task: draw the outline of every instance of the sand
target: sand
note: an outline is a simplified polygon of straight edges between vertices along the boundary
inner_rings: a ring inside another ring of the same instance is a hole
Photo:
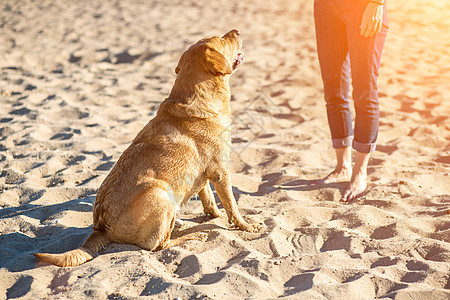
[[[369,189],[361,199],[348,205],[338,202],[346,182],[310,187],[307,182],[325,175],[335,166],[327,122],[313,29],[312,0],[234,1],[199,1],[3,0],[0,6],[0,298],[46,299],[134,299],[141,296],[153,299],[256,299],[284,297],[291,299],[450,299],[450,287],[450,32],[449,1],[389,1],[390,32],[386,43],[379,80],[381,115],[378,149],[372,156],[369,167]],[[251,234],[230,228],[225,217],[214,219],[204,217],[199,199],[192,199],[177,215],[183,221],[178,233],[200,231],[207,234],[207,241],[189,241],[180,246],[154,253],[129,245],[110,244],[95,260],[74,268],[60,268],[40,263],[30,254],[40,251],[60,253],[77,247],[91,231],[93,205],[97,189],[115,162],[140,129],[154,116],[159,105],[168,94],[175,79],[174,69],[181,54],[189,45],[206,36],[223,34],[233,28],[239,29],[244,40],[245,62],[232,78],[233,145],[230,165],[233,175],[233,189],[241,212],[249,221],[263,223],[260,233]]]

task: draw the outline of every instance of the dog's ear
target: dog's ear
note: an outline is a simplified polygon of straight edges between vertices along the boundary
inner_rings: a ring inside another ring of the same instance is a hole
[[[205,53],[206,63],[206,67],[212,74],[217,75],[221,75],[230,74],[232,73],[232,69],[229,63],[225,58],[223,54],[222,54],[211,46],[207,46]]]

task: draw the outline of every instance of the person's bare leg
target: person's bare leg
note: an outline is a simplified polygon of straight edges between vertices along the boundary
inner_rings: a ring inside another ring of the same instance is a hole
[[[366,189],[367,185],[367,168],[370,156],[370,153],[363,153],[356,151],[355,164],[353,170],[351,179],[349,184],[343,194],[341,201],[344,202],[350,202],[354,200]]]
[[[351,157],[352,153],[351,152],[351,147],[347,147],[343,148],[335,148],[335,150],[337,161],[337,165],[334,171],[329,174],[325,177],[315,182],[317,184],[324,184],[349,179],[352,175],[352,170],[351,166],[352,162]]]

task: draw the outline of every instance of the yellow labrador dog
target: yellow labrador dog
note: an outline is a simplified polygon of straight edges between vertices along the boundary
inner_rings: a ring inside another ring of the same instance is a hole
[[[258,231],[259,225],[248,224],[240,215],[232,191],[230,172],[227,164],[230,152],[230,135],[228,129],[231,121],[229,77],[242,62],[241,39],[237,30],[233,30],[221,37],[216,36],[200,40],[183,53],[175,70],[177,78],[169,96],[161,105],[156,115],[139,133],[114,166],[110,173],[99,188],[93,211],[94,226],[91,234],[80,248],[61,254],[38,253],[34,255],[42,261],[61,266],[77,266],[93,258],[101,248],[113,242],[133,244],[146,249],[155,251],[170,247],[188,239],[199,238],[193,234],[174,240],[169,240],[175,221],[176,208],[184,204],[194,194],[199,194],[205,213],[217,218],[221,215],[215,201],[213,193],[208,182],[212,182],[225,209],[229,221],[240,229],[251,232]]]

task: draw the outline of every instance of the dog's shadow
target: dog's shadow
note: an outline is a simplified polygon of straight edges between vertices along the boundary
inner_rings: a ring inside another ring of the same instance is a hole
[[[37,260],[32,254],[39,252],[60,253],[75,249],[83,242],[92,231],[89,227],[85,228],[81,228],[71,227],[63,229],[54,225],[50,225],[47,229],[56,232],[50,235],[31,237],[21,232],[8,233],[0,236],[0,264],[0,268],[4,267],[11,272],[20,272],[32,269],[36,266]]]
[[[0,268],[5,268],[11,272],[19,272],[28,270],[40,265],[37,260],[32,254],[40,252],[51,253],[61,253],[75,249],[82,245],[82,244],[92,231],[91,226],[87,227],[67,227],[57,222],[59,214],[65,211],[87,212],[92,213],[95,196],[91,196],[81,199],[76,199],[62,203],[50,205],[39,205],[25,204],[21,206],[12,208],[5,208],[0,211],[0,222],[5,221],[8,219],[25,217],[37,220],[40,224],[36,226],[32,225],[29,226],[31,230],[27,232],[28,224],[22,229],[0,235]],[[220,226],[207,222],[212,219],[207,216],[198,216],[188,220],[196,224],[187,228],[183,228],[175,227],[170,238],[175,238],[192,233],[209,231],[215,229],[224,229]],[[113,243],[100,253],[112,253],[140,249],[139,247],[127,244],[121,245]],[[30,220],[31,223],[37,223]]]
[[[82,243],[93,230],[88,227],[67,227],[59,223],[58,217],[65,211],[87,212],[91,212],[95,196],[91,196],[81,199],[76,199],[62,203],[50,205],[39,205],[27,204],[17,207],[4,208],[0,212],[0,222],[4,222],[9,219],[26,219],[20,223],[20,229],[14,229],[14,232],[5,233],[0,235],[0,268],[4,267],[11,272],[18,272],[28,270],[35,267],[37,260],[32,254],[38,252],[60,253],[74,249]]]
[[[23,229],[13,232],[0,235],[0,268],[4,267],[11,272],[19,272],[35,268],[37,261],[32,254],[38,252],[61,253],[75,249],[80,246],[92,231],[91,227],[66,227],[55,222],[45,225],[49,220],[57,219],[57,215],[65,211],[92,212],[95,196],[88,197],[51,205],[39,205],[25,204],[19,207],[5,208],[0,211],[0,221],[23,216],[37,220],[43,224],[31,229],[32,233],[27,235],[26,225]],[[306,180],[300,179],[286,182],[281,185],[274,184],[276,180],[282,173],[272,173],[263,177],[263,181],[256,192],[246,192],[233,185],[233,193],[238,203],[241,195],[248,195],[256,197],[265,195],[280,189],[285,190],[308,191],[320,189],[326,187],[338,189],[342,191],[345,187],[345,183],[334,183],[322,185],[314,185],[312,180]],[[175,227],[170,238],[176,238],[193,233],[209,231],[216,229],[226,229],[218,225],[209,223],[211,218],[205,215],[200,215],[186,220],[196,224],[187,228]],[[141,249],[131,245],[115,246],[106,248],[102,253],[118,252],[136,249]],[[223,208],[222,204],[215,194],[218,207]]]

